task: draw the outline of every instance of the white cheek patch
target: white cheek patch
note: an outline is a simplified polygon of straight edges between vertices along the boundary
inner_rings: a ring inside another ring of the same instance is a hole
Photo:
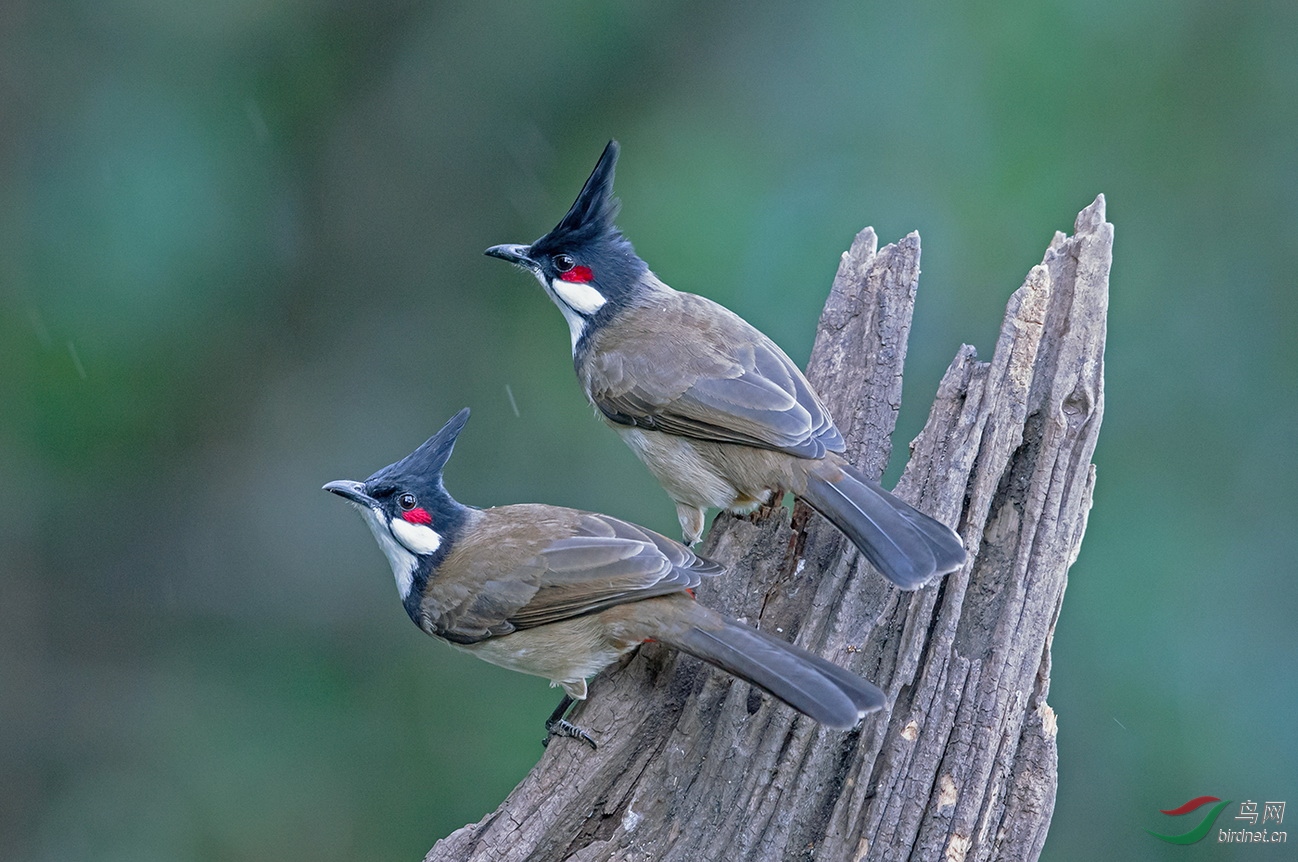
[[[426,525],[414,524],[398,518],[391,521],[392,532],[400,543],[412,552],[425,555],[434,553],[440,546],[442,539],[438,533]]]
[[[558,278],[549,283],[550,292],[569,326],[572,346],[574,352],[585,331],[588,315],[592,314],[606,303],[607,299],[594,288],[582,283],[564,282]]]
[[[606,303],[607,299],[598,290],[586,283],[570,282],[555,278],[551,283],[551,287],[555,295],[571,308],[581,314],[588,316],[594,313]]]

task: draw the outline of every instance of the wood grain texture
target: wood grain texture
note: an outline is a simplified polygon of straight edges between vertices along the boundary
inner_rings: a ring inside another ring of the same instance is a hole
[[[827,730],[747,685],[689,658],[652,646],[593,680],[592,695],[573,716],[601,742],[597,752],[574,740],[558,739],[495,812],[436,843],[426,860],[895,860],[1029,860],[1038,858],[1049,826],[1056,789],[1056,719],[1049,703],[1050,647],[1070,566],[1080,550],[1095,479],[1092,457],[1103,413],[1103,357],[1112,238],[1102,196],[1079,214],[1072,237],[1059,234],[1011,297],[991,361],[979,362],[972,347],[962,347],[941,381],[927,424],[917,439],[896,493],[958,529],[972,555],[965,568],[916,593],[901,593],[868,567],[835,529],[801,505],[748,518],[718,517],[702,551],[731,570],[700,588],[701,601],[817,652],[878,683],[892,705],[848,732]],[[886,462],[901,395],[902,370],[919,272],[918,234],[878,251],[874,231],[865,229],[845,253],[821,318],[807,374],[834,414],[854,462],[875,476]]]

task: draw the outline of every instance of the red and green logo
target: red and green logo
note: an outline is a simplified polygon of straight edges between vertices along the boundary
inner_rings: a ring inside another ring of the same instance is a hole
[[[1178,817],[1197,810],[1205,805],[1216,803],[1205,815],[1200,823],[1189,831],[1178,835],[1168,835],[1146,830],[1152,836],[1168,843],[1184,845],[1195,843],[1203,839],[1213,827],[1215,821],[1223,809],[1230,804],[1230,800],[1223,800],[1213,796],[1200,796],[1190,800],[1178,807],[1167,810],[1160,810],[1162,814]]]

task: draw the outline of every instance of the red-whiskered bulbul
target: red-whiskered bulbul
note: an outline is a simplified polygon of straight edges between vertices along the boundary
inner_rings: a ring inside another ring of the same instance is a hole
[[[510,505],[482,510],[458,503],[443,487],[443,470],[470,412],[466,408],[411,454],[363,481],[339,480],[323,486],[357,506],[389,561],[407,614],[423,631],[496,665],[547,678],[566,695],[546,725],[551,733],[591,738],[562,719],[572,702],[587,697],[587,679],[645,641],[655,640],[695,656],[763,689],[826,726],[847,730],[886,702],[882,690],[824,658],[709,610],[693,599],[692,588],[724,569],[672,539],[610,516],[539,504]]]
[[[587,397],[608,425],[617,431],[674,500],[685,539],[692,545],[702,537],[705,508],[718,507],[743,515],[791,490],[843,531],[876,568],[902,589],[917,589],[935,577],[958,569],[967,558],[961,539],[953,530],[887,492],[844,460],[844,441],[826,408],[801,371],[773,341],[731,311],[706,298],[672,289],[652,272],[613,222],[619,207],[612,190],[618,145],[611,140],[573,205],[556,227],[530,245],[498,245],[485,253],[531,270],[569,324],[575,369]]]

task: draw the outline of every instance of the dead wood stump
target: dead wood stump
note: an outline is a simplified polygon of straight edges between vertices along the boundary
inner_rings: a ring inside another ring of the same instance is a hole
[[[1009,302],[991,362],[978,362],[972,347],[962,346],[945,375],[896,492],[960,531],[972,555],[964,569],[915,593],[900,592],[869,568],[835,529],[801,505],[753,520],[722,515],[715,523],[702,551],[730,569],[699,592],[702,601],[846,665],[885,688],[892,705],[850,732],[828,731],[770,697],[689,657],[648,646],[625,666],[601,673],[575,718],[600,740],[598,752],[575,740],[557,740],[496,811],[436,843],[425,861],[596,860],[1032,860],[1038,858],[1049,826],[1056,790],[1056,721],[1049,704],[1050,648],[1069,568],[1079,553],[1096,476],[1091,461],[1103,413],[1103,356],[1113,229],[1101,197],[1079,214],[1071,238],[1059,233]],[[877,476],[886,462],[901,395],[902,370],[919,272],[919,235],[878,250],[874,230],[865,229],[844,256],[820,321],[808,372],[845,435],[854,462]]]

